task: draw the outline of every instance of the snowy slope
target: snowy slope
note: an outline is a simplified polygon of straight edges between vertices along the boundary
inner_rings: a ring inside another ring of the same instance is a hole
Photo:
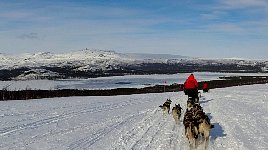
[[[158,149],[165,150],[183,150],[188,149],[187,143],[184,133],[184,128],[182,124],[176,125],[171,115],[163,116],[158,106],[164,102],[166,98],[171,98],[172,102],[172,106],[176,103],[180,103],[185,111],[185,106],[187,97],[181,92],[175,93],[147,94],[123,96],[97,97],[79,97],[59,98],[24,101],[5,101],[0,102],[0,116],[1,120],[0,127],[0,149],[69,149],[116,150],[143,149],[154,150]],[[209,93],[202,94],[201,101],[204,110],[210,118],[215,127],[211,133],[209,148],[217,150],[266,150],[268,147],[268,116],[268,91],[267,93],[268,84],[263,85],[254,85],[211,90]],[[203,148],[201,143],[197,149]]]
[[[103,67],[109,65],[113,65],[123,63],[140,63],[145,61],[148,62],[163,62],[167,59],[171,59],[177,58],[175,59],[186,58],[179,55],[149,54],[143,54],[117,53],[114,51],[101,50],[87,49],[76,51],[66,53],[56,54],[49,52],[40,52],[32,54],[28,53],[15,55],[8,55],[0,54],[0,69],[12,68],[27,67],[38,67],[47,65],[52,66],[56,65],[59,66],[72,65],[83,66],[84,68],[81,67],[81,69],[91,69],[86,67],[91,67],[95,65],[99,65]]]
[[[149,63],[185,63],[208,64],[218,63],[223,64],[230,64],[251,65],[255,65],[261,62],[266,62],[259,60],[253,60],[231,59],[208,59],[194,58],[183,56],[178,55],[158,54],[149,54],[127,53],[118,53],[114,51],[101,50],[89,49],[82,49],[84,50],[74,51],[66,53],[55,54],[50,52],[40,52],[32,54],[28,53],[23,54],[11,55],[0,54],[0,69],[11,69],[23,67],[29,67],[31,68],[45,66],[58,66],[58,67],[71,65],[76,66],[80,66],[80,70],[90,69],[94,69],[94,67],[100,68],[105,70],[110,65],[115,66],[119,64],[126,64]]]
[[[79,72],[94,72],[103,71],[116,70],[129,65],[135,65],[145,63],[167,63],[169,59],[174,58],[179,59],[184,57],[178,55],[150,54],[130,54],[118,53],[114,51],[101,50],[87,49],[82,50],[65,53],[56,54],[49,52],[40,52],[32,54],[28,53],[23,54],[11,55],[0,54],[0,70],[6,70],[2,75],[0,71],[0,79],[6,78],[18,80],[46,79],[57,78],[63,78],[62,72],[73,72],[79,74]],[[4,75],[6,74],[11,74],[12,77]],[[17,75],[18,71],[21,74]],[[11,71],[12,72],[7,72],[7,70]]]
[[[106,62],[112,63],[125,62],[132,61],[128,59],[130,58],[124,58],[120,56],[121,55],[112,51],[92,50],[79,50],[81,51],[77,51],[66,53],[58,54],[54,54],[50,52],[41,52],[33,54],[25,53],[27,54],[9,55],[0,55],[0,63],[2,68],[9,68],[30,67],[38,67],[47,65],[50,66],[55,66],[55,65],[59,66],[72,65],[99,64]]]

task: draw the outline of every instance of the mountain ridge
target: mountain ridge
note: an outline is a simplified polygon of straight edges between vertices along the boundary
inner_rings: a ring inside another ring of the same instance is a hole
[[[40,79],[53,79],[57,78],[61,79],[70,78],[88,78],[104,76],[109,76],[131,74],[153,74],[172,73],[187,72],[202,71],[225,72],[267,72],[268,61],[256,60],[230,59],[208,59],[196,58],[178,55],[163,54],[119,53],[114,51],[108,50],[82,49],[82,50],[65,53],[55,54],[51,52],[40,52],[32,54],[28,53],[23,54],[11,55],[0,54],[0,80],[11,80]]]

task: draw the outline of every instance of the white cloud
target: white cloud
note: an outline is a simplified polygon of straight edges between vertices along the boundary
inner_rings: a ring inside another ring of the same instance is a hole
[[[212,24],[208,25],[203,28],[205,30],[213,32],[219,32],[230,33],[234,34],[245,33],[246,30],[237,24],[235,23],[215,23],[217,24]]]
[[[9,20],[13,20],[24,19],[30,18],[34,16],[32,13],[28,12],[10,11],[12,12],[8,12],[0,13],[0,18]]]
[[[268,1],[266,0],[223,0],[222,3],[223,4],[227,7],[226,8],[234,9],[241,8],[253,8],[251,7],[263,8],[268,9]]]
[[[23,34],[18,36],[18,38],[26,40],[24,39],[40,39],[39,35],[37,34],[39,33],[25,33]]]
[[[178,11],[169,12],[169,5],[161,6],[154,9],[147,9],[148,6],[142,8],[136,7],[126,7],[118,5],[83,5],[80,3],[73,5],[68,3],[51,5],[45,5],[41,7],[31,9],[21,8],[17,5],[17,9],[1,9],[0,12],[0,40],[0,45],[8,50],[15,52],[22,51],[26,52],[58,50],[58,51],[75,50],[85,48],[110,49],[118,50],[122,52],[139,52],[166,53],[186,55],[194,56],[219,55],[222,50],[228,49],[228,52],[249,48],[241,46],[251,40],[258,44],[261,43],[261,50],[265,45],[260,38],[260,43],[254,36],[264,38],[268,38],[268,23],[265,19],[268,15],[265,10],[268,2],[260,0],[244,0],[222,0],[212,4],[204,4],[198,3],[198,5],[191,1],[193,5],[189,5],[189,10],[185,8],[181,10],[175,6]],[[16,24],[12,22],[14,21],[23,22],[22,24]],[[255,18],[254,14],[259,14],[260,18]],[[249,40],[242,43],[243,38]],[[243,18],[239,18],[236,14],[239,14]],[[243,44],[234,43],[235,40]],[[232,17],[234,10],[236,13]],[[175,2],[179,5],[182,3]],[[10,24],[5,22],[11,22]]]

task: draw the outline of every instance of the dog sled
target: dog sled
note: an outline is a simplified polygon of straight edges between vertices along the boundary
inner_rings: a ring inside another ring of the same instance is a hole
[[[193,104],[198,103],[199,105],[199,97],[192,97],[188,96],[188,100],[186,101],[189,101],[193,103]]]

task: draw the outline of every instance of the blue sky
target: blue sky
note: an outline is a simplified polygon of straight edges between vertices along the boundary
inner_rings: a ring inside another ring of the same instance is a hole
[[[227,58],[234,57],[256,59],[267,59],[268,55],[268,0],[162,0],[59,0],[0,0],[0,53],[13,54],[26,52],[31,53],[43,51],[48,51],[56,53],[60,53],[89,48],[108,50],[114,50],[118,52],[129,53],[148,53],[171,54],[208,58]]]

